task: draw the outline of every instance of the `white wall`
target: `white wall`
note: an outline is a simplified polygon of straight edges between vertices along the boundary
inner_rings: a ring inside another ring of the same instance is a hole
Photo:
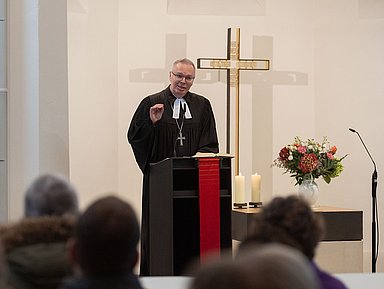
[[[357,136],[347,130],[352,126],[361,133],[378,165],[379,176],[378,187],[379,211],[383,212],[381,196],[384,156],[380,146],[383,135],[377,127],[380,122],[380,112],[384,87],[380,78],[383,74],[383,7],[374,1],[343,0],[339,1],[258,1],[262,4],[254,15],[238,17],[231,1],[222,1],[223,12],[210,17],[203,4],[194,6],[193,14],[175,1],[148,0],[144,1],[68,0],[68,81],[69,115],[69,167],[71,179],[80,190],[82,207],[105,192],[113,191],[133,202],[140,212],[141,175],[126,139],[126,131],[133,113],[140,100],[146,95],[162,89],[167,85],[167,74],[173,59],[185,56],[193,60],[202,57],[226,57],[226,28],[241,27],[241,58],[268,57],[272,62],[271,70],[265,73],[249,72],[241,74],[241,148],[240,170],[250,180],[250,174],[256,171],[263,176],[262,195],[264,202],[276,195],[282,195],[296,191],[291,179],[277,168],[269,167],[280,148],[293,140],[296,135],[321,140],[325,134],[339,149],[339,155],[348,154],[343,175],[328,185],[320,180],[320,204],[364,210],[364,232],[365,270],[370,272],[370,179],[372,165]],[[19,126],[13,116],[11,125],[11,166],[12,196],[11,210],[15,215],[20,208],[22,189],[15,180],[22,178],[24,183],[38,168],[34,167],[35,158],[17,147],[20,140],[31,144],[30,148],[38,154],[38,145],[30,135],[39,135],[35,126]],[[221,151],[225,151],[225,82],[217,81],[219,73],[198,70],[198,77],[192,90],[207,96],[212,102],[218,125]],[[33,105],[19,89],[30,89],[33,97],[38,93],[33,82],[14,78],[13,93],[18,96],[12,103],[17,117],[26,118]],[[24,52],[28,42],[17,35],[21,24],[11,22],[15,52],[10,56],[11,64],[18,64],[20,56],[27,52],[36,55],[34,45]],[[15,71],[28,80],[33,79],[33,64]],[[381,256],[378,263],[379,272],[384,270]],[[167,14],[167,6],[173,9]]]
[[[118,193],[118,163],[119,155],[118,140],[124,132],[118,133],[118,113],[119,108],[118,97],[118,37],[118,1],[91,0],[93,1],[68,1],[68,54],[69,84],[70,152],[70,171],[71,179],[77,186],[78,190],[82,193],[80,203],[84,206],[101,194],[109,192]],[[125,191],[123,196],[129,195]]]
[[[384,213],[383,194],[384,151],[380,148],[384,135],[380,128],[383,119],[382,108],[384,104],[384,87],[382,79],[384,59],[384,40],[382,33],[384,26],[384,2],[376,3],[372,1],[346,1],[317,1],[314,8],[320,13],[316,15],[315,38],[315,82],[316,136],[328,135],[330,140],[339,146],[340,154],[349,154],[344,163],[345,170],[342,176],[329,185],[322,184],[320,202],[364,210],[364,231],[365,267],[370,271],[371,229],[371,175],[373,171],[373,165],[357,135],[347,131],[349,127],[356,129],[360,133],[377,165],[378,175],[378,186],[377,190],[379,218]],[[383,258],[379,258],[377,265],[379,270],[384,270]],[[380,252],[384,249],[381,241]],[[384,227],[381,220],[381,233]]]
[[[8,2],[9,26],[9,55],[8,86],[9,90],[8,105],[8,171],[9,217],[13,219],[21,216],[23,200],[22,195],[29,183],[38,175],[49,171],[69,175],[68,136],[68,111],[67,50],[67,5],[66,0],[55,1],[45,0],[16,0]]]
[[[39,140],[38,121],[39,105],[38,86],[39,78],[38,63],[39,59],[38,54],[38,5],[37,1],[28,1],[18,0],[8,2],[8,11],[9,27],[10,31],[8,40],[9,44],[8,57],[9,61],[8,80],[9,95],[8,100],[8,176],[9,212],[10,218],[19,217],[22,213],[22,193],[27,185],[38,172],[38,167],[39,151],[38,144]]]

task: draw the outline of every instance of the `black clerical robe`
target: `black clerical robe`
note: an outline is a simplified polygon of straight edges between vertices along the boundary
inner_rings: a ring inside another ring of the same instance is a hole
[[[149,202],[148,198],[149,190],[149,164],[157,162],[169,157],[180,156],[192,156],[199,152],[209,152],[218,153],[219,149],[214,115],[209,100],[202,96],[194,93],[189,92],[183,97],[187,103],[192,116],[190,119],[185,118],[182,112],[177,122],[173,117],[173,105],[176,98],[172,94],[169,87],[158,93],[148,96],[141,101],[133,117],[127,133],[128,140],[132,147],[137,162],[143,173],[142,217],[141,240],[141,260],[140,273],[142,276],[149,275],[148,261],[149,235],[148,229],[149,213]],[[161,120],[159,120],[154,126],[149,116],[149,108],[158,103],[164,104],[164,112]],[[178,138],[180,134],[180,127],[183,138],[183,146]]]

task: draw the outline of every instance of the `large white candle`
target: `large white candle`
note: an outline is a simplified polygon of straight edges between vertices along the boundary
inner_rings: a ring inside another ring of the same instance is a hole
[[[235,203],[244,203],[245,201],[245,176],[242,176],[241,173],[239,175],[235,176]]]
[[[252,185],[251,186],[252,190],[251,191],[251,198],[252,202],[260,202],[260,196],[261,180],[261,176],[256,173],[252,175],[251,178]]]

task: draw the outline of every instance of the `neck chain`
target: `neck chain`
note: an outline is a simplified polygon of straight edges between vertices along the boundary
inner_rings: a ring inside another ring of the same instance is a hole
[[[183,136],[182,131],[184,124],[184,120],[185,116],[183,112],[182,115],[182,121],[180,125],[177,118],[175,118],[175,119],[177,127],[179,131],[178,134],[178,138],[177,136],[176,141],[179,141],[179,146],[183,146],[183,140],[185,140],[185,136]],[[172,106],[173,111],[176,109],[174,108],[176,107]]]
[[[183,118],[181,124],[182,125],[179,125],[178,120],[179,119],[175,119],[177,126],[179,130],[179,137],[178,135],[177,140],[181,141],[180,142],[180,144],[178,145],[183,146],[183,140],[185,140],[185,136],[183,136],[182,131],[184,123],[184,116],[183,114]]]
[[[179,130],[179,132],[181,132],[183,128],[184,122],[184,116],[181,123],[181,126],[178,122],[178,119],[175,119],[177,126]]]

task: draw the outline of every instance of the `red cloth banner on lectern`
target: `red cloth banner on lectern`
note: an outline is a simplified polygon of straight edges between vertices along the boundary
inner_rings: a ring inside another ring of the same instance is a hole
[[[200,259],[202,262],[207,255],[215,252],[219,252],[220,248],[220,181],[219,158],[199,158],[199,189],[200,223]]]

